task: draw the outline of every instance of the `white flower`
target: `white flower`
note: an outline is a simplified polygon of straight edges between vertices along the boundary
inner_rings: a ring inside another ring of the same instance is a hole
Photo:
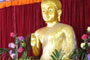
[[[16,58],[16,54],[14,53],[10,55],[12,59]]]
[[[81,43],[81,48],[84,48],[86,44],[87,43]]]
[[[89,28],[88,26],[87,31],[90,32],[90,27]]]
[[[15,44],[13,43],[11,43],[11,48],[15,48]]]

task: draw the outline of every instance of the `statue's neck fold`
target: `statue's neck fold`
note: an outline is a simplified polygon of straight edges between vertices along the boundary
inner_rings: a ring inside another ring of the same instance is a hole
[[[55,21],[53,22],[47,22],[47,27],[52,27],[57,23],[59,22]]]

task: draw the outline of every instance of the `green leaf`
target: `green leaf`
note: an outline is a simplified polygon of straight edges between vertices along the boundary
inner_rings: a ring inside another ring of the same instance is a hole
[[[6,55],[9,51],[10,50],[6,48],[4,51],[5,51],[5,53]]]
[[[33,59],[37,57],[34,57],[30,56],[29,59],[30,60],[35,60]]]
[[[5,56],[3,56],[2,60],[5,60]]]
[[[59,58],[61,55],[62,49],[60,49],[59,54]]]
[[[87,42],[88,40],[89,39],[85,39],[84,42]]]
[[[10,60],[10,57],[7,59]]]
[[[63,55],[59,57],[59,60],[62,60],[63,56]]]
[[[3,56],[2,54],[0,57],[0,60]]]
[[[0,49],[0,54],[3,54],[4,50],[2,49]]]
[[[57,57],[57,55],[53,52],[52,52],[55,57]]]
[[[81,55],[81,60],[84,59],[85,54],[84,51]]]
[[[27,58],[27,51],[24,51],[22,57],[23,58]]]
[[[40,57],[38,56],[35,56],[31,58],[35,59],[40,59]]]
[[[9,49],[7,48],[0,48],[0,54],[3,54],[4,50],[6,54],[8,51],[9,53]]]
[[[55,60],[56,60],[54,56],[52,55],[51,54],[52,59]]]
[[[87,60],[87,56],[86,54],[84,60]]]
[[[78,55],[76,54],[75,54],[71,57],[74,58]]]
[[[58,58],[59,58],[59,53],[55,48],[55,52]]]
[[[62,49],[58,52],[59,51],[55,49],[55,52],[51,52],[54,54],[50,56],[53,58],[51,59],[56,60],[62,60],[64,54],[61,54],[62,50]]]

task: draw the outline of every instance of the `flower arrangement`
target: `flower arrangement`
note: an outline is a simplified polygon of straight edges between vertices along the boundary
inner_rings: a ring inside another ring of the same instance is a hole
[[[88,27],[87,30],[87,34],[83,34],[81,37],[81,38],[83,41],[80,45],[81,48],[76,49],[76,50],[73,55],[72,58],[75,58],[76,57],[82,60],[90,60],[90,27]]]
[[[9,53],[12,59],[18,59],[18,53],[21,53],[26,50],[24,49],[26,46],[26,42],[25,44],[24,37],[22,36],[18,36],[14,33],[12,33],[14,32],[10,33],[10,36],[15,38],[15,43],[13,43],[13,42],[8,44],[8,46],[10,49]],[[20,43],[20,47],[19,45]]]
[[[5,56],[4,57],[4,53],[5,55],[9,55],[10,57],[9,56],[8,60],[10,59],[15,60],[34,60],[34,58],[38,58],[40,57],[35,57],[29,56],[28,58],[27,54],[27,50],[30,50],[31,48],[31,46],[27,47],[29,46],[25,43],[28,43],[26,42],[24,37],[22,36],[17,36],[17,34],[16,34],[12,32],[10,33],[10,37],[16,38],[15,39],[15,41],[8,44],[8,47],[10,48],[0,48],[0,56],[1,54],[0,59],[2,58],[3,60]],[[22,54],[21,58],[17,57],[19,56],[19,53],[23,53]],[[29,43],[30,45],[30,41],[29,39]]]

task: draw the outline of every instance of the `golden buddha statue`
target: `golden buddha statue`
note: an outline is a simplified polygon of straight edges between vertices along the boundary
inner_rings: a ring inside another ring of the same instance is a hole
[[[41,51],[41,46],[43,51],[42,50],[42,54],[40,60],[49,60],[51,59],[50,54],[51,56],[53,51],[54,52],[56,48],[59,52],[61,48],[62,49],[62,53],[64,53],[63,60],[71,60],[70,58],[73,53],[73,51],[76,47],[76,44],[75,35],[72,27],[68,25],[62,23],[58,23],[60,22],[60,17],[62,13],[62,6],[60,1],[58,0],[44,0],[46,1],[42,1],[41,6],[42,11],[42,15],[44,20],[47,24],[47,26],[39,29],[34,32],[36,33],[32,33],[31,36],[31,44],[33,51],[33,53],[37,56],[39,56]]]

